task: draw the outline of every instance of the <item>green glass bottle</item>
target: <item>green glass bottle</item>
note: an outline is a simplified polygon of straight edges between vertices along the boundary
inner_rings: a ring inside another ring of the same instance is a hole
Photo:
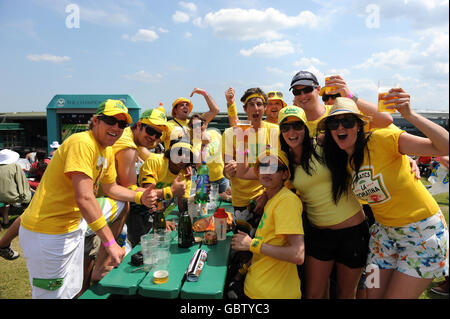
[[[178,228],[178,246],[182,248],[188,248],[194,244],[194,239],[191,219],[188,212],[188,200],[185,198],[180,209],[180,214]]]
[[[159,200],[158,200],[157,204],[157,208],[154,214],[153,221],[153,231],[155,232],[159,230],[165,230],[166,228],[166,223],[164,214],[164,210],[163,201]]]

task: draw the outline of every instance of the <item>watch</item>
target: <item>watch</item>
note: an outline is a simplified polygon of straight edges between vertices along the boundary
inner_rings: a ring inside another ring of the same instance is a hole
[[[350,93],[347,97],[352,99],[355,103],[358,101],[359,96],[355,93]]]

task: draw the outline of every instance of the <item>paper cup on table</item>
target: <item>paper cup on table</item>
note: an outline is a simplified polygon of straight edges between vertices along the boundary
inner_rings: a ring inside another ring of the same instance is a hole
[[[217,241],[221,241],[226,239],[227,227],[227,219],[228,215],[227,214],[223,208],[218,208],[216,212],[214,214],[214,219],[215,231],[217,234]]]

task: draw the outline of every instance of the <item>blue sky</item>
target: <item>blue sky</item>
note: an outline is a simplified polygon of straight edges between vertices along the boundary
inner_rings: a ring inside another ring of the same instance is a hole
[[[355,0],[333,1],[314,0],[304,1],[226,0],[164,1],[124,0],[71,1],[57,0],[0,0],[0,112],[23,111],[44,111],[54,94],[131,94],[144,110],[158,105],[162,101],[168,114],[172,103],[177,97],[188,97],[195,87],[204,88],[214,97],[222,112],[226,111],[225,92],[228,87],[234,86],[238,101],[246,89],[259,86],[265,90],[282,90],[288,104],[292,104],[292,95],[288,90],[292,75],[301,70],[311,70],[323,85],[325,74],[341,74],[351,89],[367,100],[375,101],[378,80],[393,79],[412,95],[413,109],[449,111],[449,33],[448,0]],[[193,95],[194,111],[205,111],[207,106],[202,96]],[[79,26],[76,19],[77,9],[79,13]],[[238,102],[238,112],[243,110]]]

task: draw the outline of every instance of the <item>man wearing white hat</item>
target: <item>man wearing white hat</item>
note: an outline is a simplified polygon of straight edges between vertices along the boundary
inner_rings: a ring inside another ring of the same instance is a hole
[[[31,191],[25,174],[19,165],[15,164],[20,156],[18,153],[8,149],[4,149],[0,151],[0,203],[2,203],[2,207],[0,207],[0,214],[3,218],[3,225],[8,225],[8,220],[9,204],[14,203],[28,203],[31,198]],[[13,250],[9,244],[5,247],[0,247],[0,256],[6,259],[11,260],[16,259],[20,255]]]

